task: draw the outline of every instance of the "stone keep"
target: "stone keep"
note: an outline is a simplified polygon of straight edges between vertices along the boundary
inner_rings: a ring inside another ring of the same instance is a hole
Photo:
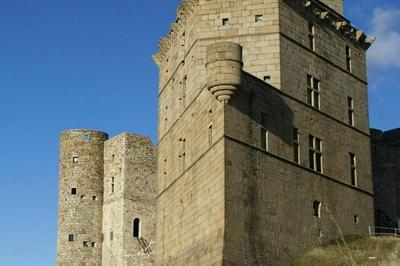
[[[365,53],[373,41],[343,17],[343,1],[263,0],[256,1],[222,0],[183,0],[170,33],[161,40],[158,53],[153,57],[159,68],[159,138],[157,200],[157,265],[283,265],[309,248],[339,237],[339,226],[344,234],[365,234],[374,221]]]
[[[80,265],[85,262],[89,265],[101,265],[102,222],[103,200],[103,155],[104,141],[108,140],[108,135],[102,132],[87,130],[72,130],[61,133],[60,150],[59,204],[58,217],[58,235],[57,258],[57,265],[61,266]]]
[[[111,266],[116,265],[152,265],[154,260],[155,244],[155,187],[156,165],[156,151],[149,138],[125,133],[106,141],[104,156],[104,196],[103,219],[103,232],[104,232],[102,264]],[[137,221],[136,229],[135,233],[135,220]]]
[[[155,195],[156,151],[149,138],[125,133],[110,139],[106,133],[90,130],[69,130],[61,133],[60,158],[58,228],[57,266],[83,266],[146,265],[153,265],[155,251]]]

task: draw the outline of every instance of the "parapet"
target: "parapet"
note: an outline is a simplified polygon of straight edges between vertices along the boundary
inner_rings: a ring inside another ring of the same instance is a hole
[[[61,132],[61,139],[74,138],[78,137],[82,137],[86,141],[93,137],[104,141],[108,139],[108,134],[104,132],[100,131],[93,130],[89,129],[70,129],[72,130],[68,130]]]
[[[179,30],[186,27],[189,18],[198,4],[199,4],[199,0],[182,0],[177,10],[177,17],[176,21],[172,25],[170,31],[167,36],[161,39],[159,43],[159,49],[157,53],[152,57],[158,66],[164,60],[165,56],[170,48],[173,45],[177,38]]]
[[[363,49],[367,51],[374,42],[376,38],[367,36],[364,32],[358,29],[351,25],[350,21],[343,17],[343,14],[339,13],[341,8],[340,7],[343,3],[339,0],[326,0],[322,1],[316,0],[305,0],[304,5],[309,11],[313,15],[322,22],[334,29],[338,32]]]
[[[231,42],[218,42],[207,47],[207,59],[206,63],[207,73],[207,87],[214,96],[221,102],[228,102],[232,96],[241,86],[243,61],[242,60],[242,47],[238,44]]]

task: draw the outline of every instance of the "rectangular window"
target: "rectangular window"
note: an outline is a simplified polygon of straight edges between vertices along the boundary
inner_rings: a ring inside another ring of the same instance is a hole
[[[186,92],[187,88],[186,86],[187,76],[184,76],[183,80],[181,82],[182,90],[180,99],[181,103],[181,106],[182,112],[185,111],[186,107]]]
[[[260,115],[260,126],[261,124],[260,131],[260,148],[264,150],[268,151],[268,145],[269,147],[268,139],[269,133],[267,129],[267,116],[265,113],[261,112]]]
[[[357,173],[357,168],[356,155],[352,153],[350,153],[350,157],[351,173],[351,183],[352,185],[357,187],[358,186]]]
[[[352,72],[352,61],[351,57],[352,55],[351,48],[348,46],[345,47],[346,51],[346,67],[347,71]]]
[[[113,240],[113,231],[111,231],[110,234],[110,240]]]
[[[314,170],[321,173],[323,172],[323,165],[322,146],[322,140],[311,135],[309,135],[309,167]]]
[[[255,22],[262,22],[263,20],[263,15],[255,15]]]
[[[309,22],[308,23],[308,34],[309,44],[309,48],[314,51],[315,51],[315,27],[313,23]]]
[[[76,195],[77,193],[77,189],[75,188],[71,188],[71,195]]]
[[[78,163],[79,161],[79,157],[75,156],[72,158],[72,162],[74,163]]]
[[[112,177],[111,180],[111,193],[114,193],[115,191],[115,177]]]
[[[73,234],[69,234],[68,239],[69,242],[74,242],[75,240],[75,235]]]
[[[83,242],[83,247],[89,247],[89,243],[86,241]]]
[[[307,103],[312,106],[318,109],[320,109],[320,81],[317,79],[309,75],[307,75]]]
[[[348,98],[348,121],[349,125],[354,126],[355,122],[354,124],[354,102],[353,98],[349,97]]]
[[[265,128],[261,127],[260,130],[260,148],[264,150],[268,150],[268,132]]]
[[[208,130],[208,142],[210,148],[213,144],[213,126],[214,125],[210,124]]]
[[[186,142],[185,138],[180,138],[179,140],[181,143],[181,152],[179,156],[180,160],[181,170],[182,173],[185,172],[186,168]]]
[[[293,159],[295,163],[300,164],[300,139],[299,130],[297,128],[293,128]]]
[[[230,25],[230,21],[229,18],[223,18],[222,20],[222,24],[223,26]]]
[[[318,201],[314,201],[313,204],[313,216],[319,218],[321,218],[321,204],[322,206],[321,202]]]

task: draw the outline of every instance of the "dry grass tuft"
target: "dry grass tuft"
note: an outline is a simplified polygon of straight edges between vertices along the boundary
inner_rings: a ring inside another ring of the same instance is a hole
[[[375,238],[355,236],[350,236],[345,239],[348,246],[348,250],[345,250],[342,243],[342,240],[334,241],[326,245],[316,248],[297,260],[290,264],[292,266],[316,266],[320,265],[327,266],[352,265],[395,266],[400,266],[400,238],[388,237],[381,237]],[[351,251],[351,256],[347,253]]]

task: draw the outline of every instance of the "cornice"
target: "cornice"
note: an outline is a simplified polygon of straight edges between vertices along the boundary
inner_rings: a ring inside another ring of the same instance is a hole
[[[323,3],[317,0],[305,0],[304,5],[307,11],[314,15],[314,17],[318,19],[326,24],[330,26],[345,37],[353,42],[353,43],[366,50],[373,44],[376,38],[367,36],[363,31],[358,29],[351,25],[350,21],[345,18],[341,15]]]

